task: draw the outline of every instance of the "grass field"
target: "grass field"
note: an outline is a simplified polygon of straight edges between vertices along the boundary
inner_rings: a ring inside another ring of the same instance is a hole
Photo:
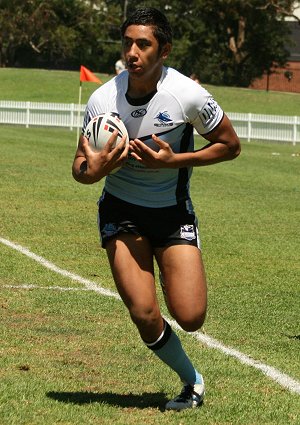
[[[208,395],[202,408],[179,413],[163,411],[164,402],[178,392],[180,385],[174,373],[164,367],[141,342],[125,308],[116,295],[105,252],[99,248],[96,221],[96,203],[102,188],[102,183],[89,186],[80,185],[71,178],[71,166],[75,150],[75,133],[68,130],[9,126],[1,125],[0,272],[0,425],[181,425],[207,424],[212,425],[279,425],[300,424],[300,370],[299,366],[300,320],[299,274],[300,268],[300,187],[299,183],[300,147],[284,144],[243,142],[241,155],[236,161],[194,169],[191,191],[198,215],[209,288],[209,311],[202,333],[188,334],[177,329],[185,348],[205,377]],[[76,102],[78,97],[79,73],[58,71],[0,69],[0,99],[54,102]],[[211,87],[211,91],[227,111],[293,115],[299,110],[300,95]],[[83,103],[98,85],[91,83],[83,83]],[[158,285],[159,297],[164,314],[168,316]],[[97,74],[103,81],[110,76]]]
[[[200,219],[204,258],[209,281],[209,312],[202,334],[191,335],[178,331],[185,347],[205,377],[207,386],[206,402],[201,409],[179,413],[162,411],[165,401],[176,394],[180,386],[174,373],[165,368],[141,343],[124,307],[118,299],[99,292],[99,288],[115,291],[104,251],[99,248],[96,226],[96,203],[102,185],[83,186],[72,180],[70,170],[75,148],[74,133],[66,130],[1,126],[2,137],[0,220],[0,290],[1,296],[0,425],[109,424],[185,424],[300,424],[299,315],[300,215],[299,148],[290,145],[243,143],[243,154],[233,162],[195,169],[192,182],[192,192],[196,209]],[[256,361],[253,367],[243,363],[240,355],[236,358],[207,345],[199,336],[216,338],[226,348],[232,348]],[[267,375],[257,368],[257,364],[267,368]],[[275,381],[277,371],[283,378],[280,383]],[[4,241],[15,243],[18,247],[6,245]],[[160,294],[163,312],[168,315]],[[30,252],[40,257],[29,257]],[[51,264],[61,269],[51,269]]]
[[[47,102],[72,103],[78,103],[79,79],[79,72],[69,71],[54,71],[35,69],[26,69],[0,68],[0,100],[7,100]],[[260,91],[256,90],[213,86],[207,85],[206,87],[214,96],[226,112],[233,112],[282,115],[287,115],[292,116],[300,114],[300,94],[290,93]],[[90,94],[98,87],[97,83],[82,83],[82,103],[86,103]],[[108,80],[111,76],[95,72],[98,77],[104,82]]]

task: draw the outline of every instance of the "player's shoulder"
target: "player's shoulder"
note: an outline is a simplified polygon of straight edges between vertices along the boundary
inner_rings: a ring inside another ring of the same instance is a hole
[[[119,94],[126,92],[127,88],[127,84],[128,84],[126,76],[127,72],[124,71],[118,75],[113,77],[98,88],[92,93],[88,101],[88,105],[93,105],[98,104],[104,102],[106,103],[113,100]]]
[[[163,72],[164,73],[164,77],[167,82],[176,80],[177,81],[188,82],[189,80],[193,81],[185,75],[176,69],[171,67],[164,67]]]
[[[161,85],[162,91],[165,90],[174,100],[173,105],[177,104],[188,122],[192,123],[200,134],[204,134],[214,129],[223,117],[223,113],[222,109],[207,90],[200,84],[179,72],[171,68],[167,68],[165,78]]]
[[[99,87],[91,94],[90,99],[92,99],[96,98],[104,93],[107,93],[111,91],[115,85],[114,82],[115,77],[114,77],[107,81]]]
[[[161,82],[161,88],[167,90],[175,96],[179,98],[199,98],[199,96],[204,96],[202,97],[207,98],[210,94],[203,86],[177,70],[171,67],[165,67],[164,70],[164,77]]]

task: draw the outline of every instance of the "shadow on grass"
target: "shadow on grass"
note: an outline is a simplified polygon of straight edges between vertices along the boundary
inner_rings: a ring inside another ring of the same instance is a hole
[[[152,407],[153,408],[158,408],[163,411],[166,403],[168,401],[164,393],[160,392],[154,393],[143,393],[138,395],[130,393],[128,394],[119,394],[106,392],[104,393],[82,392],[56,392],[53,391],[46,393],[47,397],[65,403],[79,404],[78,405],[94,403],[102,403],[127,408],[136,408],[143,409]]]

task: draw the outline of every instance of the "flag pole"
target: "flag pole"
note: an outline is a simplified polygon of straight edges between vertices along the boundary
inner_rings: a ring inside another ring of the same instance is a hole
[[[78,107],[77,114],[77,137],[76,142],[78,146],[79,138],[79,130],[80,114],[81,101],[82,91],[82,83],[80,80],[79,93]]]

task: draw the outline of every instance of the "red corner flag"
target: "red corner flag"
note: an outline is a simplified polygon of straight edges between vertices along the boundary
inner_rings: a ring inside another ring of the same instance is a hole
[[[85,67],[81,65],[80,70],[80,82],[84,82],[85,81],[89,82],[93,82],[102,84],[102,82],[98,77]]]

